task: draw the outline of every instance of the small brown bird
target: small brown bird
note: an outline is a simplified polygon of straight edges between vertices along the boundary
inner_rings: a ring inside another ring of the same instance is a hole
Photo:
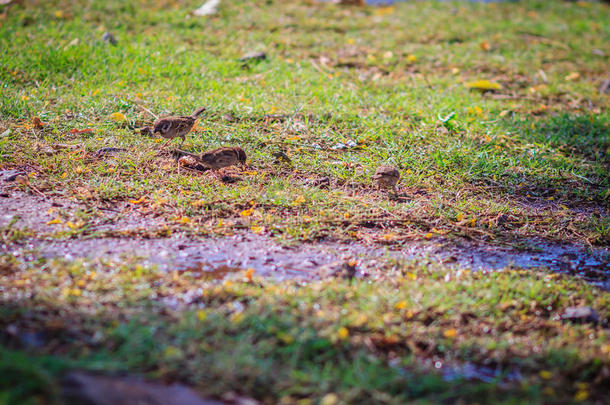
[[[394,188],[398,182],[400,177],[400,173],[395,167],[391,166],[380,166],[376,171],[372,178],[376,181],[379,188]]]
[[[245,164],[247,157],[242,148],[236,146],[234,147],[223,147],[199,154],[194,154],[187,152],[179,151],[179,153],[189,156],[191,156],[204,166],[212,170],[217,171],[225,167],[240,164]]]
[[[153,133],[159,133],[164,138],[168,139],[163,146],[165,146],[173,139],[179,137],[182,139],[181,146],[185,140],[186,135],[193,127],[199,115],[207,109],[204,107],[200,107],[189,116],[172,116],[160,118],[155,121],[153,125]]]

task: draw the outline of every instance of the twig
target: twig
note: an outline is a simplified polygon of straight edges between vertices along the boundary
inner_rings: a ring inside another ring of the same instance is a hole
[[[156,119],[158,119],[158,116],[148,109],[142,105],[138,104],[135,104],[140,108],[144,110],[144,111],[149,113],[151,115]]]

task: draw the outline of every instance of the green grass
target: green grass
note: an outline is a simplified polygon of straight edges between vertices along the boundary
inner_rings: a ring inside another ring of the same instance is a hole
[[[14,268],[1,279],[5,290],[0,327],[11,326],[21,332],[42,333],[46,340],[42,349],[27,349],[41,374],[58,376],[67,368],[143,373],[192,385],[205,395],[218,396],[231,391],[270,403],[319,400],[331,392],[347,403],[363,402],[400,403],[410,400],[440,402],[457,400],[512,403],[569,401],[569,397],[599,401],[607,394],[607,369],[610,362],[607,330],[604,325],[579,325],[562,322],[561,315],[570,305],[588,305],[597,309],[602,320],[608,319],[609,295],[580,281],[541,272],[505,270],[490,274],[448,271],[439,267],[424,268],[404,263],[388,267],[379,282],[334,279],[307,284],[293,282],[275,283],[242,274],[221,284],[201,278],[197,273],[160,273],[135,264],[52,261]],[[497,379],[487,382],[465,379],[458,371],[465,363],[498,371]],[[456,379],[444,380],[440,371],[458,370]],[[38,356],[61,356],[50,362],[38,360]],[[17,336],[7,341],[13,347],[21,347]],[[15,364],[10,360],[1,360],[2,370]]]
[[[591,217],[591,211],[608,209],[608,98],[596,91],[606,72],[607,17],[609,13],[606,4],[569,4],[557,1],[523,5],[507,4],[485,5],[430,3],[397,5],[390,11],[299,3],[249,5],[245,14],[241,2],[223,5],[217,17],[195,18],[187,15],[198,3],[109,3],[103,6],[85,2],[69,9],[61,2],[9,7],[0,32],[3,92],[0,98],[2,126],[13,129],[0,143],[0,161],[3,166],[30,165],[39,186],[73,195],[77,186],[89,189],[95,200],[121,201],[146,196],[171,201],[171,207],[155,207],[162,216],[192,216],[200,232],[215,231],[208,226],[221,218],[235,217],[252,200],[263,216],[255,223],[268,233],[302,241],[326,237],[357,237],[362,220],[400,218],[403,225],[385,223],[385,230],[418,239],[433,229],[493,241],[535,236],[602,244],[607,242],[608,216]],[[251,167],[238,184],[223,185],[213,178],[179,170],[169,157],[158,156],[158,143],[131,130],[153,121],[138,103],[157,113],[185,114],[202,104],[210,110],[187,140],[186,148],[199,151],[223,145],[241,145],[247,151]],[[396,203],[372,188],[370,177],[378,165],[389,163],[401,168],[404,199]],[[68,148],[46,156],[39,152],[54,143],[66,143],[90,152],[104,146],[122,146],[131,151],[113,167],[103,160],[88,160]],[[500,98],[467,89],[463,84],[480,79],[495,80],[504,86]],[[268,60],[243,66],[237,59],[252,48],[266,51]],[[307,185],[306,179],[329,175],[334,185],[329,191]],[[277,164],[272,153],[283,151],[292,159],[292,166]],[[105,44],[100,37],[106,29],[118,37],[118,47]],[[117,125],[107,117],[117,111],[126,115],[128,125]],[[500,214],[510,214],[509,227],[499,227],[493,220]],[[50,124],[41,131],[31,127],[33,115]],[[262,119],[268,113],[289,114],[282,122]],[[191,207],[193,200],[217,202],[207,209]],[[355,141],[359,147],[337,151],[333,145]],[[93,128],[94,134],[70,134],[71,129]],[[227,123],[220,117],[230,112],[239,120]],[[455,218],[459,217],[477,221],[469,228]],[[384,231],[376,229],[373,236],[379,239]],[[454,114],[445,124],[438,119]]]
[[[189,15],[202,1],[32,1],[0,8],[0,135],[0,169],[16,168],[30,173],[30,187],[52,198],[74,198],[87,203],[88,211],[61,210],[55,238],[78,238],[96,235],[88,226],[102,207],[121,207],[124,203],[162,219],[161,224],[138,235],[164,237],[176,232],[199,236],[259,232],[293,244],[326,238],[391,243],[443,236],[520,246],[531,237],[607,246],[610,233],[608,216],[610,129],[609,98],[597,90],[607,76],[610,8],[602,3],[540,1],[500,4],[406,2],[387,9],[332,6],[301,1],[223,2],[217,15],[201,19]],[[33,385],[1,385],[0,404],[57,398],[56,381],[69,367],[127,371],[186,382],[207,395],[218,396],[231,390],[269,403],[319,400],[334,392],[345,402],[538,402],[603,401],[610,366],[607,328],[600,326],[564,324],[557,318],[568,305],[592,305],[607,320],[609,294],[575,280],[534,272],[503,271],[493,274],[454,274],[449,269],[390,262],[386,276],[376,282],[333,280],[303,284],[262,281],[221,285],[189,275],[160,274],[137,264],[36,261],[26,265],[3,252],[0,263],[2,294],[0,325],[52,334],[42,349],[28,349],[2,334],[0,372]],[[187,114],[202,104],[208,108],[182,148],[196,152],[220,146],[241,145],[248,155],[248,167],[230,171],[241,179],[231,185],[179,166],[156,139],[140,135],[135,129],[154,120],[140,105],[158,114]],[[521,373],[521,382],[444,381],[434,367],[435,362],[454,368],[467,363]],[[397,165],[402,175],[398,197],[376,190],[369,179],[380,164]],[[12,226],[1,230],[0,238],[6,245],[29,238],[33,232]],[[464,85],[482,79],[496,81],[503,90],[483,94]],[[122,147],[129,150],[116,158],[98,158],[91,153],[103,147]],[[265,51],[268,59],[244,64],[237,59],[252,50]],[[106,30],[118,37],[117,47],[101,41]],[[187,292],[201,288],[199,300],[186,304]],[[169,310],[167,297],[185,301],[184,306]],[[311,184],[324,176],[330,179],[329,189]],[[127,122],[114,123],[109,114],[124,113]],[[277,162],[276,152],[284,152],[292,162]],[[37,129],[34,116],[46,124]],[[30,363],[15,372],[16,363]]]

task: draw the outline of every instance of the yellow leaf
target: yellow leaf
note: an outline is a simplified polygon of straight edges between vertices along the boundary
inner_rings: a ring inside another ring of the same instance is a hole
[[[63,223],[63,222],[59,216],[52,220],[48,221],[46,224],[46,225],[50,225],[59,224]]]
[[[139,199],[135,200],[130,200],[129,203],[134,204],[140,204],[144,202],[145,200],[145,196],[140,197]]]
[[[252,282],[253,276],[255,274],[255,270],[252,268],[248,268],[245,273],[245,275],[246,279],[250,282]]]
[[[407,62],[408,62],[412,63],[417,61],[417,57],[415,55],[409,54],[406,58]]]
[[[65,179],[67,176],[67,172],[63,172],[60,176],[61,179]]]
[[[288,140],[298,140],[301,138],[298,136],[294,136],[286,138]]]
[[[576,80],[576,79],[580,78],[580,74],[577,72],[573,72],[571,73],[565,77],[565,80],[568,81]]]
[[[410,273],[410,272],[406,274],[406,278],[414,281],[417,280],[417,275],[413,273]]]
[[[382,236],[382,240],[386,241],[390,241],[396,238],[397,235],[394,233],[387,233],[389,234],[385,234]]]
[[[166,347],[163,353],[163,357],[166,359],[174,359],[181,358],[183,354],[182,350],[179,348],[175,346],[169,346],[167,347]]]
[[[399,310],[406,308],[407,304],[407,302],[405,301],[401,301],[396,304],[395,303],[395,308]]]
[[[575,394],[574,399],[575,401],[580,402],[587,400],[589,398],[589,394],[587,390],[583,389],[581,389]]]
[[[62,10],[56,10],[55,13],[55,17],[59,19],[63,18],[64,15]]]
[[[492,82],[488,80],[479,80],[472,82],[471,82],[464,85],[468,88],[486,91],[493,90],[501,90],[502,86],[496,82]]]
[[[191,219],[189,217],[185,216],[180,216],[182,217],[177,217],[176,216],[175,221],[182,224],[186,224],[191,223]]]
[[[340,327],[337,332],[337,336],[340,340],[344,340],[348,338],[349,337],[349,333],[348,329],[344,327]]]
[[[434,234],[430,232],[426,234],[425,233],[424,238],[429,239],[435,236],[434,235]]]
[[[546,370],[541,370],[539,373],[540,377],[546,380],[548,380],[552,378],[552,373]]]
[[[252,232],[256,234],[261,234],[263,231],[264,230],[263,227],[259,226],[252,226],[251,229]]]
[[[244,317],[245,316],[241,313],[234,313],[230,318],[230,322],[234,324],[238,324],[241,323]]]
[[[206,319],[207,315],[207,313],[203,310],[198,310],[197,313],[197,317],[199,321],[204,321]]]
[[[253,208],[249,208],[251,209],[247,209],[240,212],[240,216],[244,217],[248,217],[251,216],[254,210]]]
[[[543,391],[543,393],[547,396],[555,396],[556,394],[555,390],[551,387],[545,387]]]
[[[117,122],[124,122],[127,120],[124,114],[123,114],[119,112],[116,112],[111,114],[110,113],[109,117],[112,121]]]
[[[457,330],[452,328],[453,329],[448,329],[443,332],[443,336],[446,338],[455,338],[457,335]]]
[[[78,229],[79,227],[79,226],[69,221],[65,224],[71,229]]]
[[[380,16],[381,16],[393,13],[394,11],[394,7],[392,6],[388,6],[384,7],[379,7],[374,11],[375,15]]]
[[[303,195],[299,195],[293,202],[293,205],[300,205],[304,203],[305,203],[306,200],[304,196]]]

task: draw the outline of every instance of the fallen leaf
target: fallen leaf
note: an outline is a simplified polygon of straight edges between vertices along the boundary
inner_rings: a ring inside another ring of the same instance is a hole
[[[491,48],[491,46],[489,42],[488,41],[484,41],[479,44],[479,45],[481,49],[485,51],[489,51]]]
[[[349,333],[348,329],[344,327],[340,327],[337,332],[337,336],[340,340],[344,340],[348,338],[349,337]]]
[[[539,373],[540,377],[546,380],[548,380],[552,378],[552,373],[546,370],[541,370]]]
[[[453,329],[448,329],[443,332],[443,336],[446,338],[455,338],[457,335],[457,330],[452,328]]]
[[[46,124],[42,122],[40,118],[38,117],[33,117],[32,122],[34,128],[39,129],[43,129]]]
[[[565,77],[565,80],[568,81],[572,81],[577,79],[580,78],[580,74],[577,72],[573,72],[571,73]]]
[[[130,200],[129,203],[134,204],[140,204],[144,202],[146,198],[147,197],[143,196],[138,199],[136,200]]]
[[[255,270],[252,268],[248,268],[245,273],[245,275],[246,279],[250,282],[252,282],[253,276],[255,274]]]
[[[185,216],[179,216],[175,218],[175,221],[181,224],[186,224],[191,223],[191,219],[189,217]]]
[[[403,309],[407,307],[407,302],[405,301],[401,301],[396,304],[395,303],[395,308],[399,310]]]
[[[63,223],[62,219],[58,216],[56,218],[47,222],[46,221],[46,225],[62,224]]]
[[[240,212],[240,216],[244,217],[248,217],[251,216],[254,210],[253,208],[249,208],[251,209],[247,209]]]
[[[498,83],[487,80],[478,80],[476,81],[467,83],[464,85],[468,88],[485,91],[497,90],[501,90],[503,87],[499,84]]]
[[[337,395],[333,393],[327,393],[320,401],[320,405],[335,405],[339,403],[339,399]]]
[[[123,114],[119,112],[116,112],[111,114],[110,113],[109,117],[112,121],[117,122],[124,122],[127,120],[124,114]]]
[[[261,234],[264,230],[264,228],[260,226],[252,226],[251,229],[252,232],[256,234]]]
[[[90,128],[85,128],[83,129],[71,129],[70,132],[72,134],[79,134],[90,133],[94,132],[94,129]]]

